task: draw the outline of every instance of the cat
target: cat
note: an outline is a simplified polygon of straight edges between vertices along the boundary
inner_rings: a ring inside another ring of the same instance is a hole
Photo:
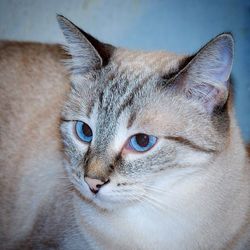
[[[58,21],[67,42],[66,53],[60,46],[35,43],[1,42],[0,65],[1,90],[0,94],[1,116],[0,139],[1,189],[0,224],[0,249],[61,249],[65,250],[102,249],[249,249],[249,222],[250,214],[249,159],[235,118],[230,80],[234,49],[234,41],[231,33],[223,33],[214,38],[192,56],[163,52],[141,52],[129,50],[102,43],[79,28],[63,16],[58,15]]]

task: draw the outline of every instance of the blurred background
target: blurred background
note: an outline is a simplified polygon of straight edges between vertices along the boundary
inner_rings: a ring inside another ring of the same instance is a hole
[[[79,26],[99,39],[117,46],[134,49],[153,50],[167,50],[187,54],[193,53],[212,38],[222,32],[229,31],[233,33],[236,43],[233,71],[233,77],[235,89],[235,103],[236,113],[245,141],[250,142],[250,0],[167,0],[163,1],[157,0],[70,0],[0,0],[0,39],[37,41],[53,43],[63,43],[64,40],[56,20],[56,13],[63,14]]]

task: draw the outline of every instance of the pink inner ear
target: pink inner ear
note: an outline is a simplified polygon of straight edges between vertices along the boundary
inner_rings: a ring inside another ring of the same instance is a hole
[[[228,95],[227,85],[228,83],[226,81],[225,86],[219,87],[211,84],[203,83],[196,83],[198,84],[193,83],[189,84],[192,85],[184,91],[187,98],[196,101],[200,102],[208,113],[212,113],[215,107],[218,106],[224,105],[227,99]]]
[[[188,98],[201,103],[207,112],[211,113],[216,106],[224,105],[227,99],[228,95],[229,79],[232,66],[233,52],[233,41],[231,35],[227,34],[222,34],[210,42],[196,54],[196,55],[186,67],[176,78],[173,87],[179,93],[184,92]]]
[[[220,106],[224,105],[227,99],[228,95],[228,91],[225,89],[223,89],[212,87],[211,91],[207,94],[205,98],[203,98],[203,102],[204,108],[205,108],[207,112],[211,114],[216,106]]]

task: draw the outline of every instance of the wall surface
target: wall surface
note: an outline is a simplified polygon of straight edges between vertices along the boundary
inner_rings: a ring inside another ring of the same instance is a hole
[[[55,18],[56,13],[63,14],[88,32],[100,39],[118,46],[147,50],[168,50],[180,53],[193,53],[205,43],[218,34],[225,31],[231,31],[235,37],[236,43],[233,76],[235,88],[235,103],[237,115],[245,140],[250,142],[250,23],[250,1],[238,0],[177,0],[173,1],[167,0],[163,1],[137,0],[115,0],[111,1],[103,0],[35,0],[0,0],[0,39],[28,40],[54,43],[64,41]]]

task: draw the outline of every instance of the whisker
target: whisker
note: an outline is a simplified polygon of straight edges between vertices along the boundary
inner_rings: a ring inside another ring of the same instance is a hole
[[[145,189],[143,190],[144,192],[142,193],[138,193],[138,189],[137,189],[135,194],[133,194],[134,196],[138,198],[142,205],[145,205],[143,201],[147,201],[148,203],[149,204],[154,208],[158,210],[163,210],[164,208],[164,204],[155,199],[154,199],[146,194],[145,191]]]
[[[163,211],[166,210],[167,206],[166,208],[166,204],[160,201],[153,197],[151,197],[147,195],[145,197],[152,202],[155,206]]]
[[[147,194],[147,198],[148,197],[153,201],[157,203],[164,208],[164,210],[168,209],[169,210],[174,211],[172,212],[178,213],[178,209],[173,207],[171,207],[167,204],[161,201],[154,197],[148,196]],[[157,187],[148,185],[144,185],[145,190],[147,191],[147,190],[155,192],[157,194],[163,195],[161,194],[165,193],[163,194],[166,195],[166,192],[162,190],[164,189],[160,189]]]
[[[165,192],[167,191],[162,188],[157,187],[155,186],[143,184],[143,187],[144,185],[145,189],[155,191],[161,193],[167,193]]]

